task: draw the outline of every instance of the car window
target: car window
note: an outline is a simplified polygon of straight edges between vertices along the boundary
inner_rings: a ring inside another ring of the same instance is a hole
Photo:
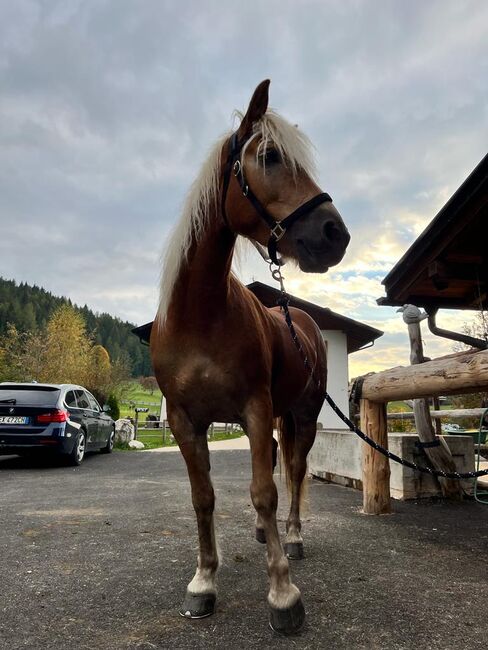
[[[99,411],[101,410],[99,406],[97,401],[95,399],[90,393],[86,393],[86,395],[88,399],[90,404],[90,408],[95,411]]]
[[[76,392],[75,390],[78,406],[80,408],[85,409],[89,409],[91,408],[89,403],[88,398],[85,392],[81,390],[77,390]]]
[[[46,387],[42,386],[36,387],[29,385],[4,384],[0,386],[0,403],[5,404],[9,403],[19,405],[54,407],[59,399],[60,393],[60,389],[53,387]]]
[[[68,391],[65,398],[65,402],[68,407],[77,408],[77,404],[76,397],[74,391]]]

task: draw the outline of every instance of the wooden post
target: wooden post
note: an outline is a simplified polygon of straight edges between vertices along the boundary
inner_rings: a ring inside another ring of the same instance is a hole
[[[434,421],[435,431],[438,436],[442,435],[442,427],[441,422],[439,418],[435,418]],[[438,396],[434,396],[433,399],[433,406],[435,410],[440,410],[440,401]]]
[[[424,452],[435,469],[451,472],[456,471],[456,467],[448,446],[442,436],[436,436],[430,415],[429,401],[425,398],[413,400],[413,408],[417,435],[422,443],[440,442],[438,446],[424,448]],[[422,344],[420,322],[408,322],[408,330],[411,348],[410,359],[412,365],[424,363],[423,345]],[[455,500],[462,498],[463,490],[460,482],[439,477],[439,483],[444,497]]]
[[[136,408],[135,412],[134,429],[134,439],[137,440],[138,430],[138,419],[139,413]]]
[[[368,514],[391,514],[390,485],[390,468],[388,459],[368,445],[364,443],[363,448],[363,513]],[[388,450],[386,403],[371,402],[365,399],[360,399],[360,414],[361,430],[383,447]]]

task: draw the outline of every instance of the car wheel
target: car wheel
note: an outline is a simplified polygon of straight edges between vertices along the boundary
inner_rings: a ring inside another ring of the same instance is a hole
[[[68,456],[69,464],[77,466],[81,465],[85,455],[86,447],[86,435],[84,432],[80,432],[77,437],[75,444],[72,451]]]
[[[105,453],[107,454],[112,453],[114,445],[115,435],[115,430],[113,429],[110,434],[109,438],[105,447],[101,448],[101,453]]]

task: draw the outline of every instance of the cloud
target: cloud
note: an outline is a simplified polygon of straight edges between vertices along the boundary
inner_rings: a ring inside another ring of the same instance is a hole
[[[257,81],[271,76],[271,103],[284,115],[300,125],[315,144],[322,185],[333,197],[353,237],[344,261],[324,277],[306,276],[286,267],[290,291],[366,322],[396,325],[374,301],[384,293],[380,282],[484,154],[488,133],[488,114],[485,81],[488,76],[488,5],[479,2],[438,0],[427,3],[383,3],[375,13],[365,0],[249,3],[149,0],[136,6],[128,0],[106,0],[102,2],[20,0],[3,4],[0,26],[0,275],[41,285],[89,306],[141,323],[152,318],[157,300],[160,251],[166,246],[166,236],[178,216],[186,192],[214,140],[231,126],[233,108],[244,108]],[[359,352],[374,368],[393,359],[403,344],[386,337],[370,352]],[[241,265],[241,279],[270,281],[266,268],[253,252]]]

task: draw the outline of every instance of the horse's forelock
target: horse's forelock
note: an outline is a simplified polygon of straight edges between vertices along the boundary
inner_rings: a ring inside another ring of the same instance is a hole
[[[256,158],[263,157],[267,149],[272,146],[279,152],[284,164],[290,168],[294,176],[301,170],[313,179],[317,177],[313,145],[309,139],[297,126],[292,124],[270,108],[260,121],[254,124],[253,133],[243,147],[243,158],[247,148],[255,138],[259,138],[259,143],[256,152]]]

